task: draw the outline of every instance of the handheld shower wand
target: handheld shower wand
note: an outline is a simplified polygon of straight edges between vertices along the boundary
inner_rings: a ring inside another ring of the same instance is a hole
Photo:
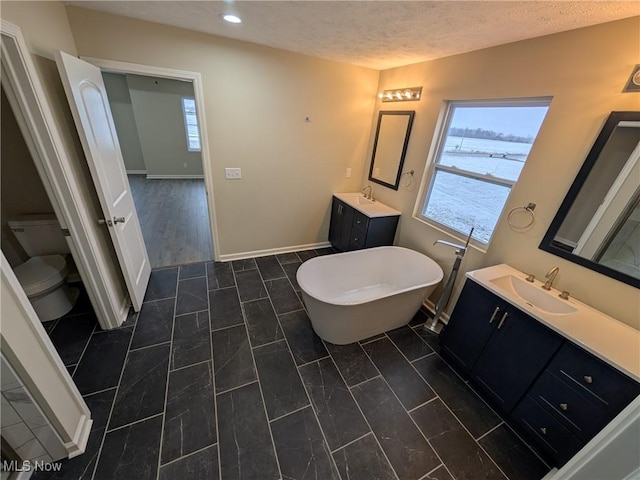
[[[455,252],[456,257],[451,271],[439,300],[437,304],[433,320],[425,323],[423,328],[439,334],[443,325],[438,321],[450,298],[455,280],[463,258],[467,250],[474,228],[472,227],[464,245],[454,244],[454,243],[442,240],[437,240],[434,244],[442,244],[456,249]]]

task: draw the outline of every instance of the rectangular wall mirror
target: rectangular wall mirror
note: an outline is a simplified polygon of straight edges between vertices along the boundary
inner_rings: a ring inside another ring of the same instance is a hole
[[[540,245],[542,249],[633,286],[640,288],[640,112],[612,112],[608,118]]]
[[[369,180],[395,190],[398,189],[414,116],[415,111],[380,111],[373,148]]]

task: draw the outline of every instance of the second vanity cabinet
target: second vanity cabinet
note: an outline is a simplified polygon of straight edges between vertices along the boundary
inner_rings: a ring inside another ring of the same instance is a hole
[[[332,200],[332,205],[329,235],[329,240],[335,249],[342,252],[367,248],[392,245],[400,215],[374,216],[370,217],[359,211],[347,203],[334,196]]]
[[[468,278],[446,328],[441,335],[442,352],[468,375],[473,383],[478,386],[495,405],[559,466],[565,463],[640,393],[640,384],[502,299]]]

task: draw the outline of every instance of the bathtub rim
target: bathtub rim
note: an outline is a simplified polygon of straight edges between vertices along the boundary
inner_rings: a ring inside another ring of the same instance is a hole
[[[432,286],[436,286],[444,279],[444,272],[437,262],[427,255],[415,250],[404,247],[396,246],[382,246],[371,248],[331,254],[331,256],[339,256],[352,254],[365,251],[385,250],[390,249],[407,251],[424,257],[440,270],[440,275],[438,279],[434,281],[416,284],[382,295],[373,298],[356,301],[336,302],[335,300],[320,297],[309,292],[308,285],[304,285],[305,283],[300,277],[301,271],[305,265],[311,265],[323,260],[325,256],[314,257],[302,263],[298,269],[296,275],[296,279],[302,291],[306,294],[318,301],[337,306],[355,306],[360,305],[384,298],[390,297],[418,289]]]

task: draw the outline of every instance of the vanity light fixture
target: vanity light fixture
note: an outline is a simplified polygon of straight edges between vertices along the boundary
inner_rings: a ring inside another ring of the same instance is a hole
[[[422,88],[421,86],[419,87],[402,88],[398,89],[386,90],[378,94],[378,99],[379,98],[384,102],[414,101],[420,100],[421,96]]]
[[[219,16],[223,19],[223,20],[229,23],[237,24],[242,23],[242,21],[240,17],[234,14],[228,13],[224,13]]]

